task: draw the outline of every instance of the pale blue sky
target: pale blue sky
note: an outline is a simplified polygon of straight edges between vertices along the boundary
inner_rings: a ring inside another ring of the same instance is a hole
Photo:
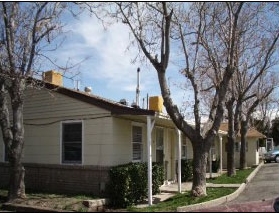
[[[150,65],[136,63],[132,65],[131,60],[135,57],[137,50],[134,48],[127,49],[129,42],[129,31],[127,27],[122,24],[114,24],[105,30],[100,22],[94,17],[84,13],[78,20],[67,16],[66,20],[66,39],[62,47],[55,51],[48,54],[62,66],[66,64],[70,58],[73,63],[77,63],[87,58],[87,60],[83,61],[79,66],[71,71],[74,73],[78,70],[80,74],[74,78],[79,81],[79,87],[81,91],[86,86],[92,87],[92,94],[116,101],[124,98],[128,101],[129,105],[136,101],[137,69],[140,66],[140,107],[146,108],[146,96],[156,96],[161,94],[156,72],[154,68]],[[191,101],[190,94],[174,86],[186,80],[179,73],[179,68],[170,63],[167,74],[171,91],[172,98],[177,105],[181,107],[183,102]],[[73,88],[76,86],[75,81],[64,78],[64,87]],[[55,69],[55,67],[47,66],[45,70]],[[175,57],[175,53],[171,51],[171,57]],[[71,73],[65,73],[68,77],[72,75]],[[143,98],[145,99],[143,104]]]
[[[91,86],[93,94],[116,101],[125,98],[129,104],[136,101],[137,72],[137,68],[140,67],[140,107],[142,107],[144,97],[144,107],[146,107],[146,95],[153,96],[161,95],[156,72],[154,68],[145,64],[132,64],[131,61],[137,53],[135,48],[126,49],[129,43],[129,32],[127,27],[122,24],[117,24],[110,26],[106,31],[100,22],[95,17],[91,17],[85,13],[78,20],[71,17],[67,18],[66,28],[66,39],[61,47],[54,52],[50,52],[49,56],[62,66],[66,64],[70,57],[72,63],[76,63],[88,58],[80,64],[78,68],[72,69],[73,74],[78,70],[80,74],[74,78],[80,81],[79,87],[81,91],[86,86]],[[174,101],[180,105],[184,96],[183,91],[175,89],[174,83],[178,82],[177,80],[179,68],[172,68],[170,64],[169,75],[170,77],[168,78]],[[70,88],[75,88],[75,82],[64,77],[64,86]],[[45,70],[56,69],[50,65]],[[71,73],[67,73],[66,76],[71,76]]]

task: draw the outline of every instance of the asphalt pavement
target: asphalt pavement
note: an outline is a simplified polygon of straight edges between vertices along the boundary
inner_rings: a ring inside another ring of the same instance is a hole
[[[266,164],[263,164],[256,174],[246,186],[244,190],[233,200],[220,205],[215,207],[205,208],[194,211],[196,212],[274,212],[278,212],[279,208],[278,207],[274,209],[274,207],[278,206],[279,200],[275,200],[279,197],[279,163],[270,163]]]

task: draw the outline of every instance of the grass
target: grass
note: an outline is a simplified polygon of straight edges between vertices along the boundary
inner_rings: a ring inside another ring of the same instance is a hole
[[[237,189],[234,188],[207,188],[207,196],[193,198],[190,193],[191,192],[186,192],[182,194],[178,194],[172,197],[161,203],[156,204],[149,207],[140,208],[132,207],[127,208],[128,211],[139,212],[162,212],[160,211],[171,212],[176,211],[177,207],[185,206],[199,203],[208,201],[219,198],[220,197],[228,195],[232,193]]]
[[[61,210],[71,211],[75,211],[82,212],[90,210],[82,204],[82,201],[96,199],[96,197],[84,195],[71,195],[57,194],[39,193],[33,192],[31,193],[26,193],[27,199],[21,199],[16,201],[16,203],[26,205],[36,206],[46,208]],[[1,204],[4,203],[7,197],[8,193],[8,191],[4,189],[0,189],[0,210],[1,208]]]
[[[247,177],[249,176],[252,171],[254,171],[255,168],[247,168],[249,169],[241,170],[236,170],[236,175],[231,177],[228,177],[227,174],[223,174],[220,176],[216,178],[212,178],[207,180],[207,183],[222,184],[240,184],[245,182]]]
[[[220,188],[212,187],[207,187],[207,196],[196,198],[191,196],[190,192],[186,192],[182,194],[178,194],[172,197],[161,203],[156,204],[149,207],[139,208],[135,207],[135,206],[126,208],[128,211],[139,212],[159,212],[163,211],[172,212],[177,210],[177,207],[185,206],[204,202],[212,200],[228,195],[232,193],[237,189],[235,188],[230,188],[224,187]],[[236,175],[232,177],[228,177],[226,173],[220,176],[215,178],[207,179],[207,183],[224,184],[242,184],[255,168],[247,168],[249,169],[241,170],[236,170]]]

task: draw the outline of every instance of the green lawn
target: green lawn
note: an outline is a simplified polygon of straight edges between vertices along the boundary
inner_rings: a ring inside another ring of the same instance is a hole
[[[227,174],[223,174],[220,176],[216,178],[207,179],[207,183],[222,184],[239,184],[244,183],[246,179],[255,168],[247,168],[249,169],[241,170],[236,170],[236,175],[231,177],[228,177]]]
[[[237,189],[234,188],[207,188],[207,196],[197,198],[193,198],[190,194],[190,192],[186,192],[182,194],[178,194],[170,198],[163,202],[156,204],[155,204],[150,207],[141,208],[131,207],[127,208],[128,211],[139,212],[159,212],[164,211],[171,212],[176,211],[177,207],[185,206],[194,204],[204,202],[228,195],[232,193]]]
[[[207,196],[202,197],[198,198],[192,197],[190,194],[190,192],[186,192],[182,194],[178,194],[161,203],[155,204],[150,207],[141,208],[131,207],[127,208],[128,211],[141,212],[155,212],[166,211],[171,212],[176,211],[177,207],[185,206],[204,202],[212,200],[228,195],[232,193],[237,189],[235,188],[213,188],[207,187]],[[206,179],[208,183],[223,184],[242,184],[255,168],[249,168],[245,170],[236,170],[236,175],[232,177],[228,177],[226,173],[218,177],[210,179]]]

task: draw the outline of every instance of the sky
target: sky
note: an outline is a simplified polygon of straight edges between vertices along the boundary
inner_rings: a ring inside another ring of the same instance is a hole
[[[85,13],[78,20],[71,17],[66,18],[65,35],[65,40],[59,49],[51,53],[51,57],[58,61],[61,66],[65,65],[69,59],[75,64],[81,62],[78,66],[65,74],[63,85],[68,88],[76,88],[78,79],[80,90],[84,90],[84,87],[92,87],[92,94],[97,95],[115,101],[119,101],[122,99],[126,99],[129,105],[136,101],[137,73],[137,69],[140,68],[139,79],[140,100],[139,105],[142,108],[147,108],[146,102],[147,96],[156,96],[161,95],[156,71],[150,64],[131,63],[137,53],[136,47],[127,50],[129,42],[129,31],[128,27],[122,24],[115,24],[106,29],[102,25],[95,17],[91,17]],[[172,68],[171,73],[172,75],[168,77],[169,84],[171,89],[175,89],[174,84],[180,70]],[[173,97],[173,101],[182,103],[183,91],[175,91]],[[66,78],[71,76],[78,72],[80,73],[73,80]],[[54,67],[48,67],[44,69],[57,69]]]
[[[147,101],[147,96],[157,96],[161,94],[156,71],[149,63],[145,64],[135,63],[131,62],[137,53],[136,47],[127,49],[130,40],[130,36],[128,27],[122,24],[115,24],[105,29],[100,21],[84,12],[77,20],[70,15],[64,17],[63,23],[66,24],[64,31],[65,40],[62,46],[54,52],[50,53],[51,58],[56,60],[63,67],[70,59],[72,64],[79,63],[79,66],[65,73],[64,82],[65,87],[73,89],[77,87],[77,79],[81,91],[86,87],[92,87],[92,94],[118,102],[122,99],[126,99],[129,105],[136,102],[137,74],[137,69],[140,68],[140,83],[139,87],[140,93],[140,100],[139,107],[146,108]],[[171,96],[175,104],[180,108],[184,102],[191,101],[191,96],[189,92],[186,92],[174,86],[184,80],[179,73],[179,68],[175,67],[172,63],[169,63],[169,67],[167,71],[167,78],[171,92]],[[44,68],[45,71],[58,68],[49,66]],[[76,72],[80,73],[71,80],[66,77],[72,77]],[[190,112],[188,115],[194,113]]]

